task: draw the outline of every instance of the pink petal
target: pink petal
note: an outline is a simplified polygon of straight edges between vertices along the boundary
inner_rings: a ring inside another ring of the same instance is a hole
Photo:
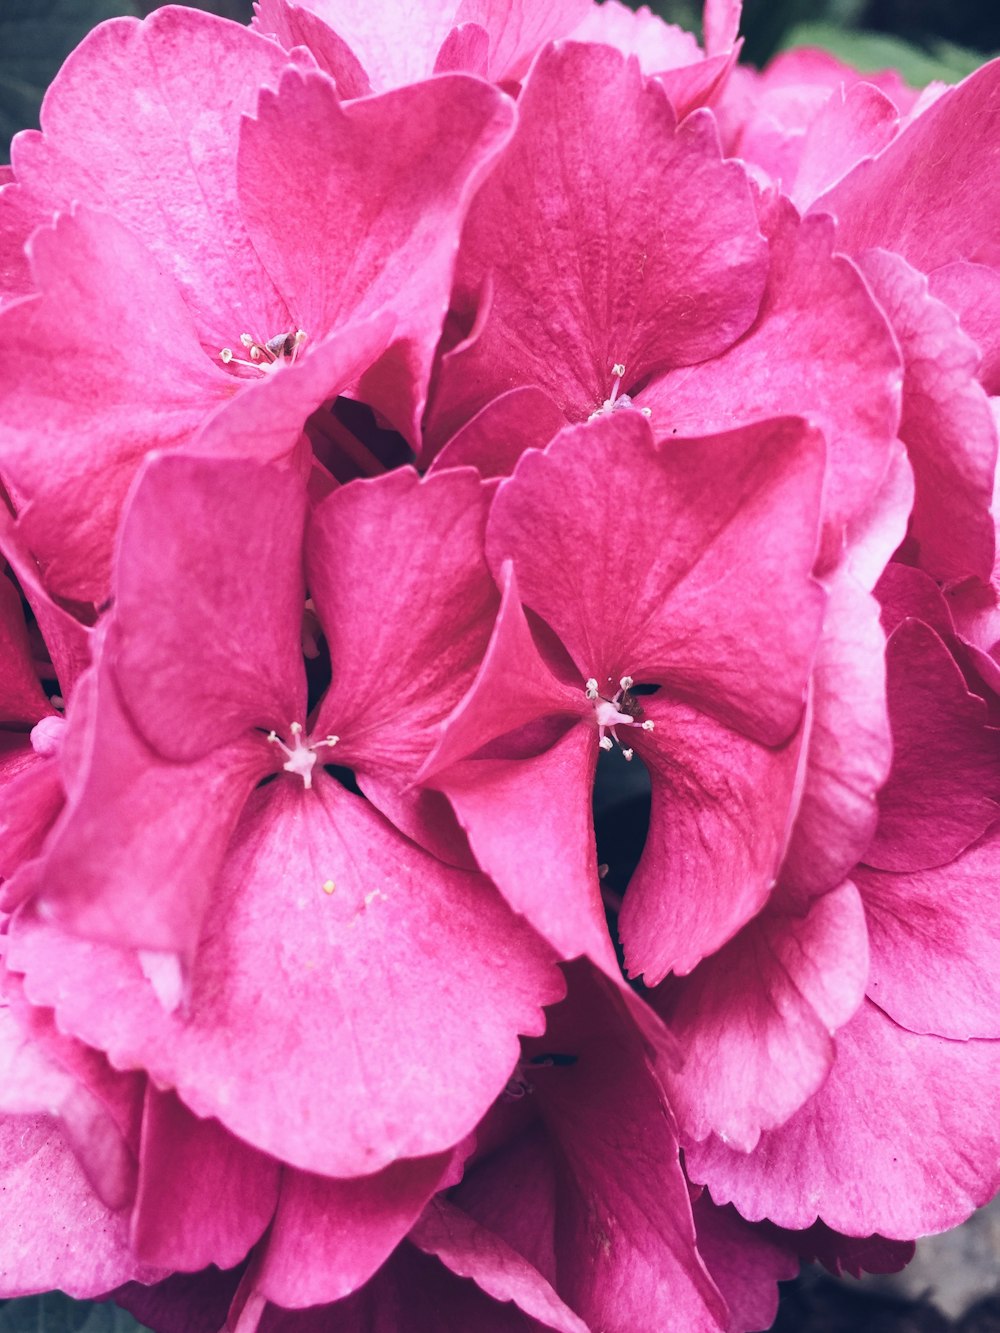
[[[746,1153],[755,1147],[762,1131],[783,1124],[822,1084],[834,1059],[833,1034],[851,1018],[863,999],[868,970],[868,950],[864,911],[857,890],[848,882],[814,901],[803,917],[781,909],[780,902],[749,923],[729,944],[707,959],[683,984],[654,996],[654,1004],[663,1013],[684,1054],[683,1064],[665,1074],[666,1087],[684,1136],[700,1141],[712,1133]]]
[[[457,9],[456,23],[476,22],[488,33],[490,46],[487,77],[498,83],[523,79],[539,48],[549,41],[569,35],[591,9],[590,0],[552,0],[543,6],[529,0],[462,0]]]
[[[720,947],[763,906],[776,882],[797,800],[804,731],[800,732],[779,749],[768,749],[685,704],[654,696],[646,703],[644,720],[654,721],[655,732],[636,739],[636,748],[650,772],[653,791],[649,831],[638,867],[629,884],[618,923],[629,976],[643,975],[646,985],[655,986],[671,971],[686,975],[704,957]]]
[[[597,752],[591,728],[575,725],[553,746],[531,759],[477,759],[452,767],[434,781],[448,797],[466,831],[478,865],[493,880],[515,912],[524,916],[563,959],[586,954],[612,977],[619,971],[608,932],[599,888],[591,800]]]
[[[132,1216],[132,1243],[137,1254],[151,1264],[166,1268],[193,1271],[215,1264],[222,1269],[240,1262],[271,1220],[278,1197],[279,1164],[230,1135],[215,1119],[199,1120],[171,1093],[160,1093],[150,1084],[146,1093],[138,1193]]]
[[[607,0],[599,6],[593,6],[572,34],[574,40],[606,43],[627,54],[634,54],[638,59],[642,72],[647,75],[703,62],[704,54],[692,33],[674,24],[669,24],[644,5],[634,11],[618,0]]]
[[[816,550],[816,519],[823,450],[815,434],[799,421],[769,422],[721,437],[656,446],[643,416],[626,410],[565,431],[543,451],[524,454],[514,476],[500,486],[490,517],[486,548],[495,572],[506,557],[514,560],[523,601],[555,630],[585,679],[593,677],[613,693],[621,676],[656,684],[768,744],[783,742],[798,724],[822,612],[823,594],[809,577]]]
[[[474,466],[484,478],[511,475],[522,453],[528,448],[543,448],[565,424],[565,418],[548,395],[533,385],[508,390],[485,406],[447,442],[432,464],[431,471],[447,467]]]
[[[0,1116],[0,1184],[4,1197],[5,1224],[0,1234],[0,1295],[9,1298],[58,1288],[77,1299],[98,1297],[128,1280],[155,1281],[163,1274],[142,1264],[132,1253],[128,1237],[128,1214],[110,1211],[93,1193],[76,1159],[54,1122],[43,1116]]]
[[[10,579],[0,574],[0,673],[0,723],[35,723],[42,717],[53,713],[33,665],[33,660],[19,594]]]
[[[500,1237],[477,1223],[460,1209],[441,1199],[431,1203],[414,1229],[411,1241],[424,1252],[435,1255],[457,1276],[472,1278],[481,1289],[498,1301],[513,1301],[517,1308],[559,1333],[588,1333],[590,1326],[569,1308],[535,1268]]]
[[[39,295],[13,304],[0,313],[0,395],[5,421],[2,464],[29,503],[19,526],[45,566],[52,591],[86,601],[104,598],[118,513],[139,461],[152,447],[171,448],[188,439],[211,411],[235,391],[239,383],[206,356],[178,288],[140,242],[111,216],[80,208],[35,233],[30,247]],[[43,422],[52,448],[38,450],[38,422]]]
[[[869,993],[891,1018],[911,1031],[962,1040],[972,1037],[994,1038],[1000,1035],[1000,984],[995,963],[1000,942],[996,887],[1000,858],[996,833],[992,832],[947,864],[937,868],[892,874],[859,867],[855,874],[864,899],[871,935],[872,961]]]
[[[953,313],[929,294],[926,280],[897,256],[879,250],[862,256],[860,266],[895,333],[904,361],[903,414],[898,433],[907,447],[914,471],[916,492],[910,532],[918,547],[920,564],[941,581],[952,582],[971,575],[989,580],[995,555],[994,525],[990,509],[997,458],[997,434],[988,397],[977,380],[978,350],[959,328]]]
[[[45,847],[38,896],[46,912],[75,934],[121,946],[168,951],[190,962],[199,938],[206,905],[244,801],[270,765],[262,746],[243,741],[188,765],[165,761],[145,745],[124,708],[105,654],[97,674],[82,681],[75,698],[65,758],[69,797]]]
[[[616,361],[626,365],[626,390],[653,371],[719,354],[746,329],[757,311],[767,262],[741,167],[721,161],[712,119],[689,118],[679,130],[665,92],[654,82],[644,83],[636,65],[609,47],[569,42],[542,50],[518,100],[519,124],[512,142],[473,205],[462,240],[456,283],[461,291],[478,292],[488,274],[495,290],[480,336],[445,359],[427,430],[433,441],[446,438],[500,391],[532,383],[544,389],[571,421],[585,419],[609,396]],[[539,312],[560,310],[555,323]],[[613,211],[603,207],[607,196],[616,199]]]
[[[946,642],[955,634],[955,625],[952,619],[951,608],[956,598],[945,598],[937,584],[930,576],[918,568],[896,562],[887,565],[876,587],[876,594],[881,605],[881,618],[886,634],[890,635],[908,618],[920,620]]]
[[[846,526],[844,542],[847,568],[856,580],[869,591],[874,588],[894,553],[905,538],[914,497],[914,474],[903,445],[897,438],[890,448],[887,473],[869,505]]]
[[[141,287],[122,273],[114,284],[135,301],[154,277],[176,282],[208,348],[234,343],[243,330],[265,339],[287,326],[287,313],[249,241],[234,189],[241,114],[253,111],[261,86],[275,84],[288,59],[278,47],[239,25],[196,10],[171,7],[154,13],[143,24],[127,19],[100,25],[69,57],[46,96],[42,116],[43,133],[20,135],[13,151],[19,189],[51,213],[81,202],[109,214],[141,240],[154,259]],[[90,332],[100,346],[95,363],[120,336],[118,323],[98,314]],[[170,384],[169,345],[164,341],[155,356],[134,366]]]
[[[847,253],[858,254],[875,246],[891,250],[924,272],[959,259],[996,264],[1000,251],[992,157],[983,147],[995,142],[1000,126],[1000,62],[992,61],[953,88],[947,90],[876,157],[862,163],[812,205],[814,210],[831,213],[838,219],[838,243]]]
[[[742,0],[705,0],[703,15],[706,51],[711,54],[728,49],[735,43],[739,29],[742,10]]]
[[[730,1333],[743,1333],[748,1329],[769,1329],[773,1323],[778,1309],[778,1282],[796,1277],[799,1267],[798,1259],[789,1248],[777,1243],[772,1232],[750,1226],[731,1208],[721,1209],[713,1205],[706,1191],[693,1204],[699,1252],[727,1303],[730,1315],[728,1326]]]
[[[55,758],[38,755],[28,744],[14,750],[0,759],[0,788],[4,794],[0,812],[0,876],[5,881],[0,892],[0,910],[11,912],[27,892],[33,891],[34,881],[27,885],[24,878],[31,875],[30,863],[42,852],[45,840],[64,804],[65,794]],[[23,868],[25,876],[18,874]]]
[[[899,1272],[911,1261],[915,1251],[914,1241],[890,1241],[878,1235],[860,1238],[848,1237],[833,1231],[820,1221],[805,1231],[786,1233],[784,1238],[794,1247],[805,1262],[819,1262],[837,1277],[845,1273],[860,1278],[863,1272],[882,1274]]]
[[[764,1133],[755,1152],[745,1156],[712,1140],[688,1148],[685,1161],[692,1180],[708,1184],[716,1203],[733,1202],[747,1220],[768,1217],[782,1226],[801,1229],[820,1219],[847,1235],[866,1236],[876,1231],[889,1238],[906,1239],[955,1226],[993,1195],[1000,1180],[997,1166],[1000,1137],[993,1090],[1000,1072],[1000,1043],[992,1041],[952,1042],[936,1037],[916,1036],[895,1025],[873,1004],[866,1001],[850,1024],[837,1034],[837,1059],[823,1088],[783,1127]]]
[[[899,128],[899,112],[891,99],[870,83],[860,82],[848,87],[842,84],[834,88],[821,110],[806,130],[790,197],[800,211],[805,212],[814,199],[839,180],[862,159],[875,155],[895,136]]]
[[[641,394],[641,405],[650,408],[656,437],[714,432],[784,414],[800,413],[822,430],[829,446],[829,466],[823,504],[828,543],[840,548],[840,530],[867,507],[888,470],[891,445],[899,425],[900,357],[887,323],[855,268],[842,255],[833,256],[834,228],[827,219],[799,220],[791,206],[783,203],[778,210],[771,240],[771,270],[758,318],[749,332],[724,355],[660,378]]]
[[[879,623],[879,603],[845,571],[837,574],[829,584],[830,595],[812,679],[812,713],[806,760],[805,785],[781,874],[787,884],[808,895],[824,891],[840,883],[861,858],[872,837],[878,818],[876,795],[887,779],[893,752],[885,696],[885,636]]]
[[[980,698],[969,693],[960,670],[938,636],[920,621],[906,620],[894,631],[887,648],[889,706],[894,748],[893,765],[889,781],[879,796],[879,825],[863,859],[874,868],[893,871],[920,870],[946,864],[983,834],[997,816],[1000,799],[1000,756],[997,749],[997,730],[987,727],[986,706]]]
[[[958,315],[963,329],[977,345],[982,359],[977,374],[987,393],[994,395],[1000,391],[1000,273],[995,268],[958,261],[933,270],[928,276],[931,295],[943,302]]]
[[[338,1300],[362,1286],[389,1256],[417,1220],[432,1194],[439,1188],[452,1156],[448,1153],[420,1159],[395,1162],[374,1175],[347,1180],[332,1179],[285,1168],[277,1211],[261,1255],[254,1268],[254,1288],[274,1304],[295,1308]]]
[[[239,157],[239,198],[252,243],[288,302],[293,324],[315,341],[343,324],[388,308],[397,316],[395,356],[363,378],[360,395],[412,440],[417,440],[433,355],[448,306],[457,240],[470,198],[510,134],[514,111],[508,99],[481,81],[458,75],[443,76],[384,95],[342,105],[332,80],[316,71],[289,70],[283,76],[278,93],[263,92],[256,117],[244,124]]]
[[[329,645],[333,680],[320,708],[313,730],[340,737],[333,760],[401,786],[411,781],[432,748],[437,727],[467,691],[487,648],[498,604],[497,590],[485,559],[484,540],[490,490],[470,468],[421,478],[409,468],[340,487],[314,513],[307,541],[307,582]]]
[[[518,1052],[517,1032],[541,1029],[540,1006],[558,999],[563,987],[546,950],[512,915],[484,879],[439,865],[393,830],[368,806],[319,773],[311,790],[284,774],[251,796],[209,910],[192,976],[186,1012],[165,1013],[133,959],[105,947],[75,941],[23,912],[12,927],[9,966],[24,973],[31,1001],[56,1006],[60,1025],[107,1052],[117,1068],[146,1067],[159,1085],[173,1086],[196,1115],[214,1115],[240,1138],[304,1170],[347,1176],[370,1174],[399,1157],[437,1153],[467,1134],[507,1079]],[[261,1079],[260,1069],[281,1070],[280,1077]]]
[[[305,489],[296,473],[250,461],[174,455],[149,460],[124,515],[115,578],[114,672],[124,703],[149,743],[166,759],[195,761],[251,729],[305,722],[305,682],[301,648],[301,627],[305,598],[301,543],[306,511]]]
[[[289,52],[298,46],[308,50],[320,68],[335,80],[340,96],[346,100],[369,95],[373,91],[368,75],[349,44],[321,16],[327,6],[315,3],[303,5],[287,0],[256,0],[251,26],[259,32],[274,37]]]

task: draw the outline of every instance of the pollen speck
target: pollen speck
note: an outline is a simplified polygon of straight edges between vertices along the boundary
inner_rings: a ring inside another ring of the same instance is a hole
[[[324,893],[331,896],[334,892],[336,887],[334,880],[328,879],[323,883],[322,888]]]

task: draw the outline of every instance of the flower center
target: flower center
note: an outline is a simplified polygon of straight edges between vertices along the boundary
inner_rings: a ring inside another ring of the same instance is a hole
[[[219,354],[222,363],[228,366],[247,368],[261,374],[273,373],[275,369],[295,361],[307,336],[303,330],[298,329],[276,335],[265,342],[260,342],[252,335],[244,332],[240,336],[240,342],[247,352],[247,358],[236,357],[230,347],[222,348]]]
[[[590,414],[588,420],[592,420],[624,408],[635,408],[648,418],[652,415],[649,407],[637,408],[630,395],[620,392],[621,385],[625,374],[625,364],[617,363],[611,368],[614,379],[610,395],[599,408]]]
[[[317,757],[317,750],[324,747],[332,748],[338,743],[339,737],[332,735],[310,743],[303,740],[303,727],[301,723],[293,722],[288,729],[293,740],[290,747],[272,730],[267,737],[268,741],[277,745],[286,756],[282,770],[301,776],[306,789],[312,788],[312,773]]]
[[[634,750],[624,745],[617,733],[618,726],[640,726],[643,731],[651,732],[656,724],[650,719],[640,721],[644,711],[638,699],[630,693],[635,680],[630,676],[624,676],[620,679],[618,691],[610,699],[600,694],[596,678],[590,678],[586,681],[585,692],[587,699],[593,702],[601,750],[611,751],[614,744],[618,744],[626,761],[632,761]]]

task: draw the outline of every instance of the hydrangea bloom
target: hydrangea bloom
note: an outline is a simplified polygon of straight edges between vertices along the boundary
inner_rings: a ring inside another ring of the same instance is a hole
[[[0,1297],[49,1289],[116,1297],[160,1333],[428,1333],[476,1327],[491,1333],[749,1333],[774,1319],[778,1283],[811,1258],[838,1272],[901,1268],[918,1236],[957,1224],[1000,1187],[997,873],[1000,869],[1000,605],[995,504],[1000,338],[997,137],[1000,63],[926,95],[801,51],[757,75],[737,65],[739,4],[707,0],[704,50],[686,33],[613,1],[435,0],[371,7],[348,0],[260,0],[249,29],[179,7],[103,25],[68,60],[0,187],[0,896],[0,1183],[18,1218],[0,1231]]]

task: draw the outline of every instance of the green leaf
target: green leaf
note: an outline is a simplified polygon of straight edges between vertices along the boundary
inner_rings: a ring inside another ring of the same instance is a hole
[[[124,1311],[110,1303],[76,1302],[58,1291],[40,1296],[0,1302],[0,1333],[142,1333],[143,1327]]]
[[[795,25],[782,42],[784,50],[796,46],[811,46],[823,48],[850,65],[867,72],[894,68],[912,86],[921,87],[935,80],[950,83],[959,81],[981,65],[988,57],[980,53],[940,41],[933,42],[930,50],[924,50],[890,35],[858,30],[845,30],[832,24],[811,22]]]
[[[108,18],[139,13],[133,0],[3,0],[0,4],[0,142],[5,150],[10,137],[20,129],[37,123],[38,109],[43,93],[65,58],[93,26]]]

